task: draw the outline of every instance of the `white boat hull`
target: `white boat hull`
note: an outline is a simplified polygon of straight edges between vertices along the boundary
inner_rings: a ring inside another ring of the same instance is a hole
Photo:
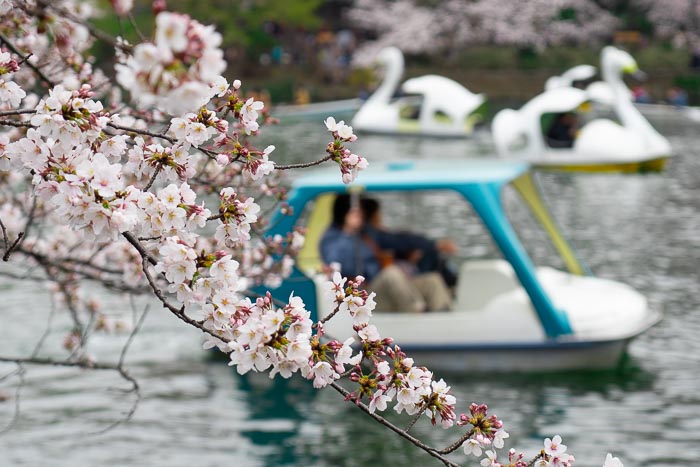
[[[662,315],[649,308],[646,299],[634,289],[622,283],[590,276],[577,276],[546,267],[538,269],[537,277],[558,309],[565,311],[571,324],[572,333],[553,338],[547,336],[528,295],[519,283],[511,266],[503,260],[468,261],[461,266],[454,310],[423,313],[390,312],[374,313],[370,321],[382,336],[391,336],[398,345],[420,364],[446,371],[547,371],[612,368],[616,366],[630,341],[658,322]],[[352,336],[352,318],[347,314],[338,314],[324,326],[328,337],[342,341]],[[327,315],[331,310],[322,310],[322,316]]]
[[[466,346],[461,348],[439,347],[433,348],[408,346],[402,347],[418,364],[448,372],[546,372],[580,370],[600,370],[613,368],[618,365],[626,351],[631,338],[610,341],[588,342],[554,342],[535,345],[497,346]]]

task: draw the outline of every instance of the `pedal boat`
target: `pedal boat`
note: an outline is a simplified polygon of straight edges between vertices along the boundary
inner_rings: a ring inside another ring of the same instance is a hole
[[[435,75],[426,75],[409,79],[400,84],[404,71],[404,60],[402,52],[397,47],[389,47],[381,50],[377,58],[378,64],[384,67],[384,76],[380,85],[359,109],[352,119],[352,127],[359,132],[389,135],[410,135],[449,138],[464,138],[472,135],[475,125],[483,121],[486,110],[486,99],[484,95],[471,92],[459,83],[446,77]],[[392,98],[399,90],[405,95],[399,98]]]
[[[626,52],[608,45],[601,53],[602,73],[604,81],[593,83],[585,90],[559,85],[563,78],[557,77],[554,82],[549,81],[547,90],[529,101],[518,110],[505,109],[496,114],[492,123],[492,133],[497,152],[501,157],[526,161],[540,169],[564,171],[593,172],[620,172],[625,173],[659,171],[663,169],[668,158],[672,156],[672,149],[667,139],[650,124],[630,100],[630,93],[622,78],[623,73],[638,73],[637,62]],[[571,148],[551,148],[545,141],[542,124],[548,115],[566,112],[573,112],[591,103],[601,103],[611,108],[615,119],[597,118],[584,124],[578,132]]]
[[[331,312],[323,297],[318,246],[320,237],[329,224],[334,196],[349,190],[360,190],[369,196],[379,192],[403,192],[452,191],[464,198],[471,206],[502,255],[499,259],[466,260],[460,265],[454,307],[449,311],[417,314],[408,312],[374,313],[370,321],[377,326],[382,336],[390,336],[419,363],[448,371],[552,371],[582,369],[610,369],[617,365],[631,340],[659,321],[661,314],[649,308],[646,298],[626,284],[592,276],[562,235],[539,195],[528,163],[507,161],[467,160],[445,164],[429,161],[373,163],[350,188],[342,183],[336,169],[309,172],[295,181],[288,199],[291,214],[277,214],[268,235],[285,234],[305,219],[306,241],[291,275],[272,295],[285,302],[292,291],[301,297],[318,320]],[[506,184],[512,186],[547,235],[566,266],[567,272],[534,265],[504,211],[502,192]],[[327,335],[342,340],[353,335],[351,317],[338,314],[323,326]]]

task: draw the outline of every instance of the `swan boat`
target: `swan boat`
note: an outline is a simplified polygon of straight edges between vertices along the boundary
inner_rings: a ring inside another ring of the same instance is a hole
[[[634,106],[639,110],[644,117],[653,121],[657,121],[700,122],[700,107],[670,104],[666,103],[644,103],[634,102]],[[563,87],[575,87],[577,82],[585,82],[590,80],[597,74],[595,66],[584,64],[572,67],[560,75],[550,77],[545,83],[545,91]],[[598,81],[589,84],[586,89],[592,102],[596,104],[600,104],[604,107],[610,107],[614,105],[613,91],[606,82]],[[629,99],[634,100],[632,92],[627,88]],[[609,115],[604,108],[600,115]]]
[[[291,275],[272,294],[278,299],[286,301],[292,291],[302,298],[315,319],[324,318],[332,311],[323,298],[321,263],[318,247],[320,237],[329,224],[333,200],[339,193],[361,191],[370,195],[396,195],[405,200],[417,192],[423,195],[439,193],[451,196],[450,207],[462,203],[495,245],[496,258],[464,260],[460,266],[452,310],[419,314],[398,310],[389,313],[375,312],[371,319],[383,336],[390,336],[419,363],[448,371],[546,371],[613,368],[618,364],[630,341],[660,320],[661,315],[650,308],[642,295],[626,284],[593,276],[578,258],[559,230],[540,197],[529,165],[521,162],[490,160],[465,160],[448,164],[432,161],[411,161],[375,164],[362,174],[361,181],[348,187],[341,183],[336,170],[324,170],[308,173],[294,182],[288,201],[292,215],[278,214],[268,235],[285,234],[297,225],[307,227],[306,241]],[[539,223],[559,255],[566,271],[544,266],[536,268],[507,216],[503,201],[504,190],[518,198]],[[338,314],[323,326],[328,336],[342,340],[352,336],[352,318]],[[465,230],[469,219],[460,218],[458,225]]]
[[[412,95],[401,98],[391,99],[397,91],[404,72],[404,59],[400,49],[393,47],[389,47],[381,50],[376,61],[385,68],[383,80],[380,85],[361,107],[352,119],[352,127],[360,132],[387,134],[410,134],[447,137],[465,137],[471,135],[475,124],[482,121],[485,108],[485,97],[481,94],[474,94],[453,80],[438,75],[427,75],[410,79],[404,82],[400,89],[404,93]]]
[[[525,160],[542,169],[597,172],[605,171],[628,172],[661,171],[672,152],[669,141],[656,131],[630,100],[628,90],[622,79],[623,73],[633,73],[638,70],[636,62],[627,52],[608,46],[603,49],[601,55],[603,82],[592,83],[586,90],[565,86],[552,85],[550,89],[530,100],[520,110],[504,109],[495,116],[492,125],[492,134],[498,154],[502,157]],[[608,118],[597,118],[588,122],[578,131],[571,148],[552,148],[545,141],[541,121],[549,114],[572,112],[589,102],[598,102],[611,105],[618,123]]]

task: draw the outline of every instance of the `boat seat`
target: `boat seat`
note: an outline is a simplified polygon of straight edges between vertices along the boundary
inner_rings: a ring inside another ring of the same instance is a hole
[[[515,290],[521,286],[510,263],[502,259],[467,261],[460,268],[456,290],[455,310],[481,310],[493,299],[506,293]]]

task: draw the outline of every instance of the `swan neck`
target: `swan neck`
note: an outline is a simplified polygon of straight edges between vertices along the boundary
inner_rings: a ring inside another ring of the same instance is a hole
[[[629,90],[625,84],[619,71],[616,72],[608,68],[604,68],[603,73],[603,77],[610,86],[613,92],[615,113],[624,127],[628,129],[636,132],[650,143],[665,145],[665,140],[633,104]]]
[[[390,100],[398,86],[404,71],[403,57],[396,57],[388,62],[386,65],[384,77],[381,84],[369,99],[369,102],[376,103],[389,103]]]

